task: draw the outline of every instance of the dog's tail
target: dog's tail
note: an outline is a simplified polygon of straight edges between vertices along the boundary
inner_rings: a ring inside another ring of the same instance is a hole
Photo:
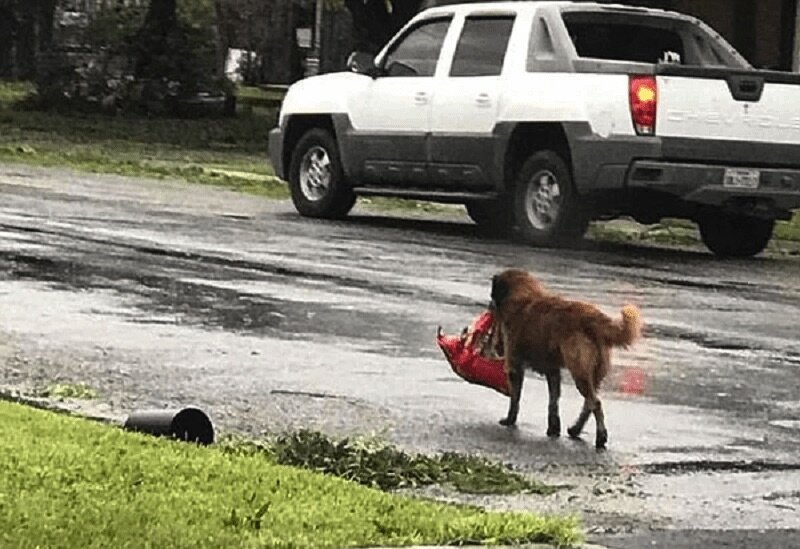
[[[627,305],[621,309],[621,319],[612,322],[612,328],[609,334],[609,340],[614,346],[627,348],[641,337],[643,323],[639,309],[633,305]]]

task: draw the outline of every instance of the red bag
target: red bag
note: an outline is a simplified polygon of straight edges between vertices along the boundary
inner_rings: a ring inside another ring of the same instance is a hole
[[[460,377],[470,383],[487,387],[495,390],[506,396],[510,393],[506,374],[504,368],[504,359],[496,355],[497,350],[493,342],[494,318],[490,311],[485,311],[476,318],[471,325],[464,330],[460,336],[445,336],[440,326],[437,336],[437,342],[451,366],[452,370]]]

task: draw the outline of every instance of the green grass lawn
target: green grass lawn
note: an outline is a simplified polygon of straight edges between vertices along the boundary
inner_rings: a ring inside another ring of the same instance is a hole
[[[634,223],[594,222],[590,226],[586,236],[599,240],[611,242],[645,242],[669,245],[679,245],[690,246],[702,244],[696,225],[691,221],[676,219],[666,219],[655,225],[645,226]],[[792,220],[777,222],[773,237],[768,249],[779,254],[789,253],[796,255],[797,244],[800,240],[800,212],[796,212]]]
[[[478,542],[543,542],[566,546],[581,541],[576,520],[567,518],[546,518],[524,513],[490,513],[476,508],[447,505],[397,496],[329,476],[275,464],[259,455],[200,447],[129,433],[112,427],[0,401],[0,547],[357,547]]]
[[[239,101],[245,105],[271,107],[279,106],[283,99],[285,92],[278,89],[263,89],[258,87],[248,86],[240,86],[237,93]]]
[[[18,105],[32,89],[29,85],[18,83],[1,83],[0,88],[0,160],[47,166],[63,166],[92,172],[151,177],[171,177],[197,183],[212,184],[275,198],[288,198],[288,190],[275,176],[268,162],[268,133],[275,123],[277,107],[261,107],[259,101],[268,102],[274,99],[274,93],[251,89],[240,102],[238,117],[192,120],[93,115],[71,115],[23,110]]]
[[[792,220],[788,222],[779,222],[775,228],[774,237],[780,240],[785,240],[789,241],[800,242],[800,212],[796,211]]]

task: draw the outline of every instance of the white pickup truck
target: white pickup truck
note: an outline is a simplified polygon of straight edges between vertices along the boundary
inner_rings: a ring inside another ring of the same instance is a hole
[[[755,70],[723,38],[698,19],[672,12],[610,4],[541,1],[452,5],[424,10],[405,26],[376,57],[345,72],[312,77],[292,85],[283,102],[278,125],[269,135],[270,157],[277,174],[288,181],[296,210],[307,217],[345,217],[358,196],[379,195],[464,204],[473,220],[492,232],[512,230],[533,245],[555,245],[583,237],[590,220],[628,215],[646,224],[671,216],[697,221],[705,245],[719,257],[746,257],[760,253],[770,241],[776,219],[789,219],[793,209],[800,207],[800,74]]]

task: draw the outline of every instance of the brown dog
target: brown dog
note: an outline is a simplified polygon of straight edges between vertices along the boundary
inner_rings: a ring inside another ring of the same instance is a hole
[[[549,393],[548,424],[547,436],[559,437],[561,428],[558,406],[560,396],[561,368],[568,368],[585,402],[581,412],[574,425],[567,430],[571,438],[579,437],[591,413],[596,419],[596,448],[605,448],[607,435],[601,402],[598,397],[599,386],[609,370],[611,349],[615,347],[627,347],[640,337],[642,326],[638,309],[632,305],[623,307],[621,320],[613,320],[591,304],[567,300],[546,292],[538,281],[526,271],[511,269],[494,276],[492,280],[491,305],[501,329],[506,371],[511,392],[508,414],[500,423],[506,426],[514,426],[517,420],[525,367],[546,375]]]

